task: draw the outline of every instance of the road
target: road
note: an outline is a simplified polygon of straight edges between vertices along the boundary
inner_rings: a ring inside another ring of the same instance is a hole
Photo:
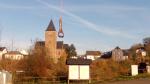
[[[126,81],[119,81],[115,82],[103,83],[99,83],[102,84],[150,84],[150,79],[146,78],[148,79],[139,79]]]

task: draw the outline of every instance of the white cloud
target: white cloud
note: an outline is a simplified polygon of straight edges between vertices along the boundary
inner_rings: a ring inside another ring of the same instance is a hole
[[[66,6],[66,10],[74,12],[90,12],[88,11],[92,12],[103,13],[103,12],[106,13],[110,12],[108,13],[117,12],[121,12],[119,11],[124,12],[122,11],[127,12],[138,12],[147,11],[147,8],[145,7],[141,7],[137,6],[139,7],[135,6],[124,5],[110,4],[97,4],[91,5],[93,4],[87,5],[88,4],[84,5],[85,4],[79,5],[75,5],[71,4],[73,5],[68,5]]]
[[[66,10],[63,10],[58,7],[57,7],[42,0],[35,0],[38,2],[52,9],[62,12],[67,15],[75,19],[88,28],[96,31],[100,33],[102,33],[106,35],[113,36],[115,36],[127,38],[134,39],[135,37],[127,33],[121,31],[113,30],[109,28],[100,26],[93,23],[85,19],[81,18],[81,17],[74,14]]]

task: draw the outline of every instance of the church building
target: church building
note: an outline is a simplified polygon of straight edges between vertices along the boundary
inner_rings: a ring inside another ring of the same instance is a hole
[[[51,20],[46,30],[45,31],[45,41],[40,41],[36,42],[36,45],[44,46],[46,50],[46,55],[54,60],[55,63],[57,63],[58,59],[62,56],[66,54],[65,49],[66,48],[68,47],[68,44],[64,44],[63,41],[57,41],[57,35],[59,38],[63,38],[64,36],[63,30],[62,27],[62,18],[60,18],[59,23],[59,31],[57,32],[55,27],[53,21]]]

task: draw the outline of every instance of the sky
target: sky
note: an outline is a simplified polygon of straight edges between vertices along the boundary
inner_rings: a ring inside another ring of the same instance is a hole
[[[0,46],[4,46],[11,50],[12,49],[18,49],[16,50],[25,49],[29,49],[33,45],[36,40],[45,40],[44,33],[51,19],[52,19],[57,31],[59,27],[58,21],[61,15],[63,19],[63,29],[66,36],[62,39],[57,40],[62,40],[66,43],[70,44],[74,44],[79,54],[83,54],[87,50],[98,50],[103,52],[112,50],[117,46],[123,49],[128,49],[133,45],[138,43],[142,43],[142,39],[150,36],[150,0],[0,0]]]

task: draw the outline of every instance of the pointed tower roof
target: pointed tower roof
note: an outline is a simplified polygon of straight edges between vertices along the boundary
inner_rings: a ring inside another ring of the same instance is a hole
[[[56,31],[55,27],[53,23],[52,18],[46,30],[47,31]]]

